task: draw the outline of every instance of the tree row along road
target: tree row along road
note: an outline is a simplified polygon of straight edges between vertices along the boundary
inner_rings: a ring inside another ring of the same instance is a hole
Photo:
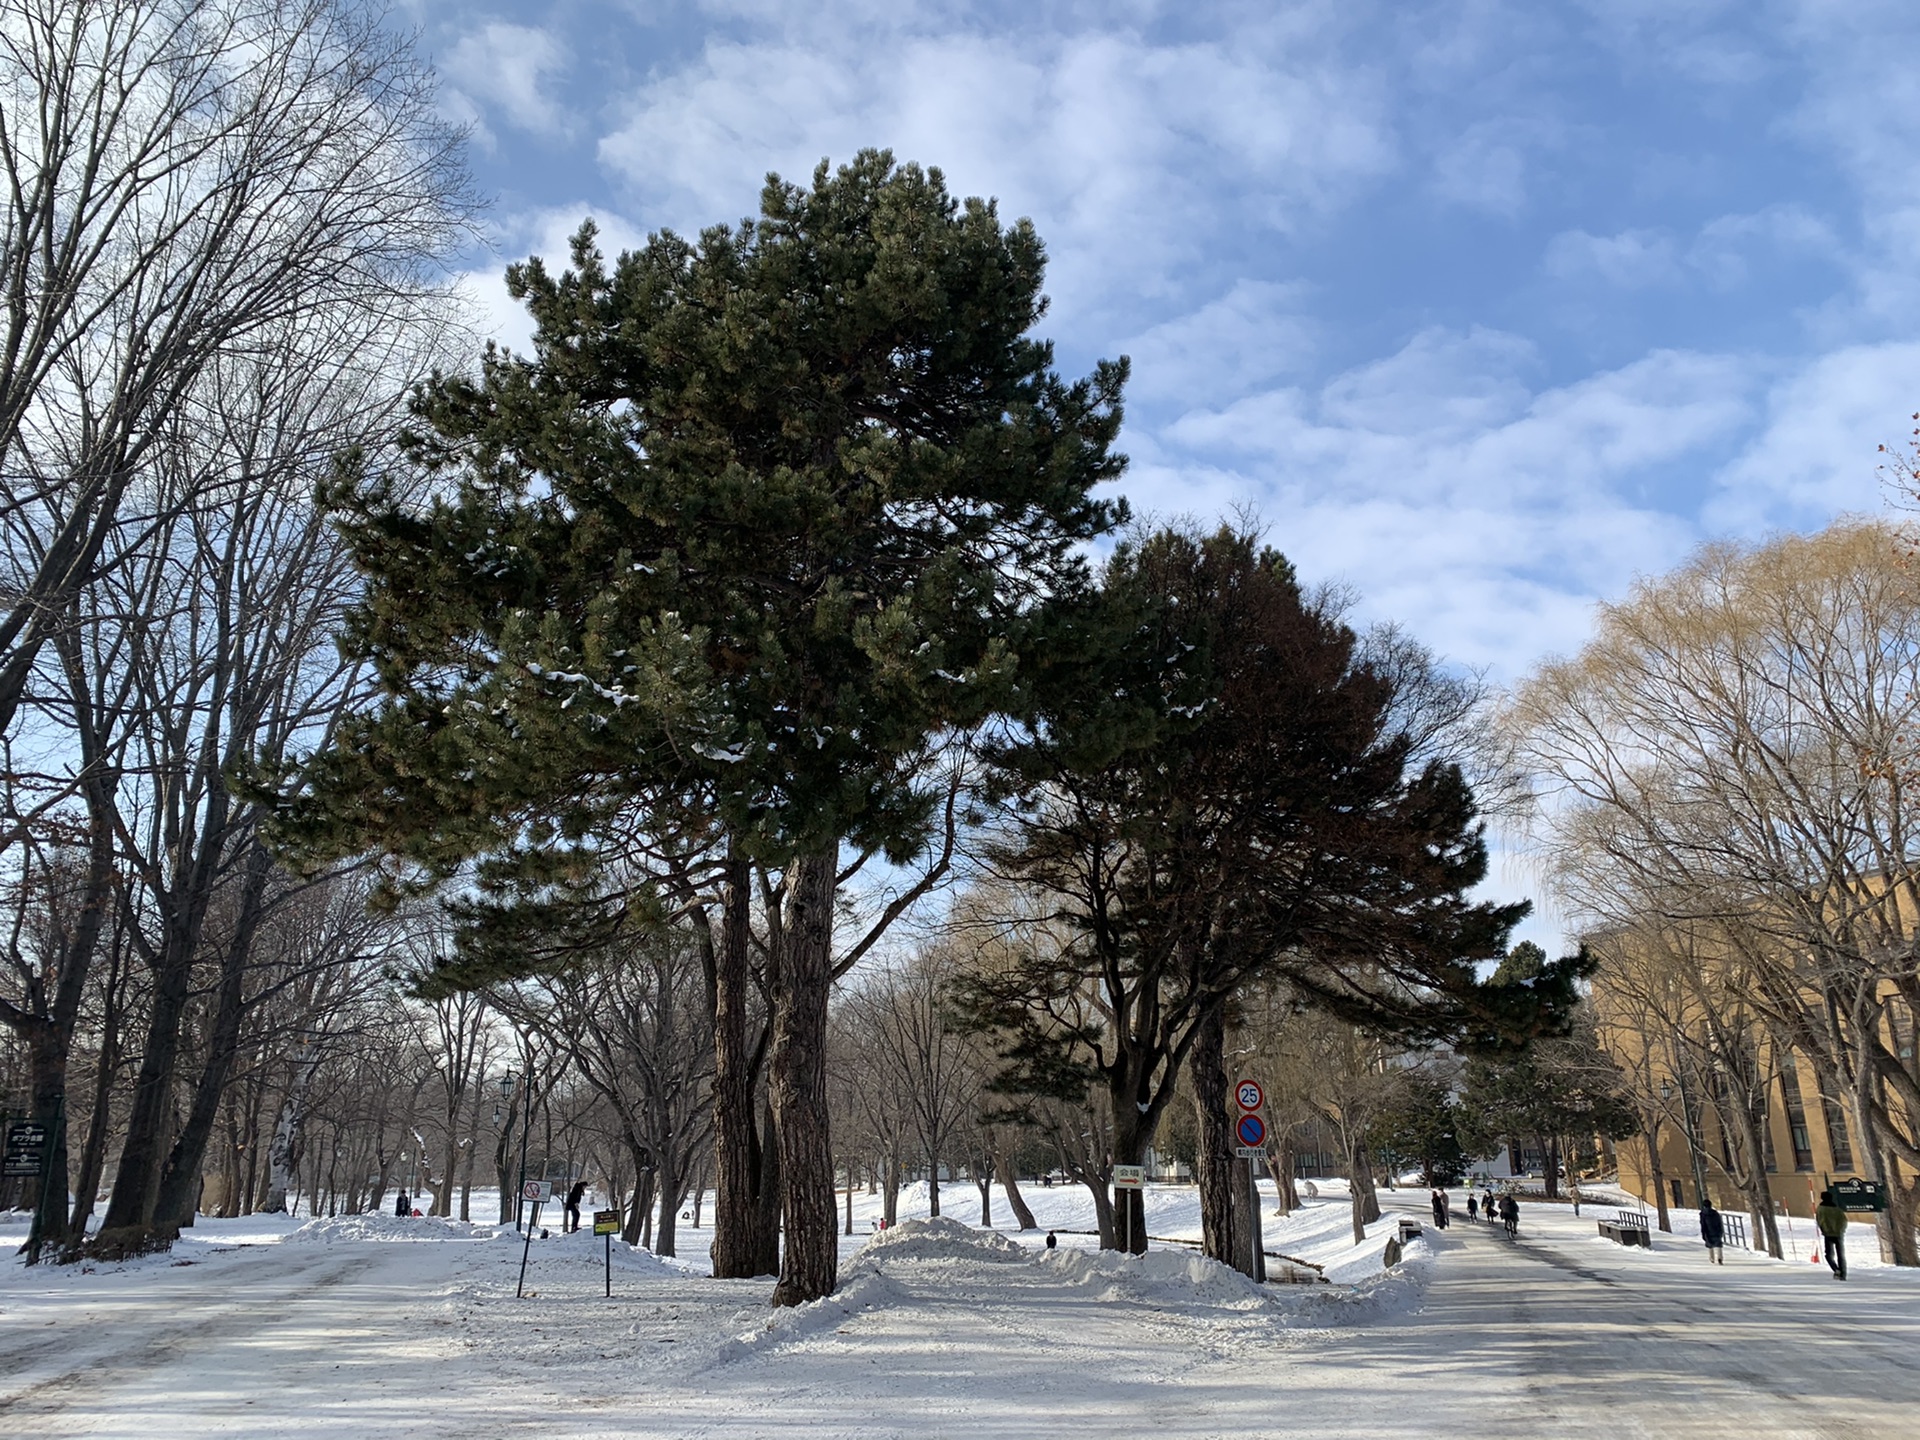
[[[1920,1381],[1908,1359],[1920,1334],[1909,1277],[1866,1269],[1842,1286],[1811,1266],[1766,1265],[1739,1255],[1722,1271],[1676,1240],[1649,1256],[1589,1244],[1564,1222],[1532,1235],[1515,1242],[1461,1220],[1439,1238],[1432,1283],[1412,1310],[1324,1328],[1282,1328],[1253,1313],[1117,1299],[1038,1265],[927,1261],[889,1267],[885,1302],[804,1329],[783,1344],[729,1349],[729,1335],[755,1326],[766,1282],[715,1283],[691,1276],[615,1277],[625,1296],[607,1303],[581,1283],[596,1256],[577,1246],[576,1274],[543,1255],[535,1266],[549,1294],[521,1303],[497,1283],[506,1246],[442,1244],[257,1247],[82,1295],[87,1278],[61,1283],[69,1298],[50,1305],[14,1289],[0,1315],[0,1413],[10,1434],[105,1437],[398,1435],[426,1428],[437,1435],[828,1436],[1002,1437],[1153,1432],[1159,1437],[1248,1436],[1303,1429],[1317,1436],[1828,1437],[1911,1437]]]

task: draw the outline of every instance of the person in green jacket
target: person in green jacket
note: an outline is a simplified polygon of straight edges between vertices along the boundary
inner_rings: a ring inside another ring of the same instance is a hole
[[[1847,1273],[1845,1251],[1845,1232],[1849,1222],[1847,1213],[1835,1202],[1832,1191],[1822,1192],[1821,1201],[1815,1212],[1815,1224],[1824,1239],[1825,1258],[1836,1279],[1845,1280]]]

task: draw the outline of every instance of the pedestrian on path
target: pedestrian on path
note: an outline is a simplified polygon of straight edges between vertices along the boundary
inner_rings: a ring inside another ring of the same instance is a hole
[[[1572,1185],[1569,1190],[1573,1216],[1579,1218],[1582,1199],[1581,1193],[1577,1185]]]
[[[397,1193],[394,1212],[397,1217],[405,1218],[411,1214],[411,1203],[410,1196],[403,1190]]]
[[[1049,1230],[1045,1240],[1045,1248],[1050,1251],[1057,1248],[1057,1239],[1054,1231]]]
[[[583,1178],[573,1184],[566,1196],[564,1210],[564,1233],[575,1233],[579,1228],[582,1202],[588,1187]]]
[[[1510,1238],[1517,1238],[1519,1207],[1514,1195],[1509,1194],[1502,1197],[1500,1203],[1500,1213],[1504,1226],[1506,1235]]]
[[[1822,1192],[1821,1201],[1815,1212],[1815,1224],[1823,1237],[1826,1262],[1836,1278],[1844,1281],[1847,1277],[1844,1236],[1849,1222],[1848,1214],[1835,1201],[1831,1190]]]
[[[1467,1214],[1470,1221],[1478,1221],[1478,1202],[1475,1193],[1469,1190],[1466,1203]]]
[[[1449,1202],[1445,1191],[1437,1187],[1431,1191],[1430,1201],[1435,1227],[1443,1230],[1448,1227],[1449,1213]]]
[[[1699,1220],[1701,1237],[1711,1263],[1723,1265],[1724,1221],[1722,1215],[1709,1200],[1703,1198],[1699,1213]]]

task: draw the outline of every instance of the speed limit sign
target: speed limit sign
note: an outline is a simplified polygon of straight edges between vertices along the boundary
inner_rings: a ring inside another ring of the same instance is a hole
[[[1245,1079],[1238,1083],[1236,1090],[1236,1100],[1241,1109],[1247,1111],[1257,1111],[1263,1104],[1264,1094],[1261,1086],[1253,1079]]]

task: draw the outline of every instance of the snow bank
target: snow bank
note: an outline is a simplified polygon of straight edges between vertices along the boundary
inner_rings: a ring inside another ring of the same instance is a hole
[[[947,1217],[910,1219],[875,1234],[861,1252],[861,1259],[877,1263],[904,1260],[968,1259],[1002,1263],[1026,1260],[1029,1250],[997,1232],[979,1230]]]
[[[401,1217],[384,1213],[368,1213],[359,1215],[328,1217],[311,1220],[286,1233],[282,1244],[333,1244],[347,1242],[429,1242],[455,1240],[470,1241],[495,1238],[501,1227],[434,1217]]]
[[[1157,1302],[1182,1308],[1199,1305],[1240,1309],[1264,1308],[1272,1304],[1273,1294],[1231,1268],[1192,1250],[1161,1248],[1139,1256],[1113,1251],[1046,1251],[1040,1263],[1060,1279],[1097,1291],[1101,1301]]]
[[[773,1310],[756,1328],[738,1334],[718,1348],[712,1360],[716,1366],[765,1353],[770,1349],[841,1328],[848,1321],[864,1313],[912,1301],[911,1293],[878,1270],[866,1270],[853,1277],[833,1294],[813,1303]]]

